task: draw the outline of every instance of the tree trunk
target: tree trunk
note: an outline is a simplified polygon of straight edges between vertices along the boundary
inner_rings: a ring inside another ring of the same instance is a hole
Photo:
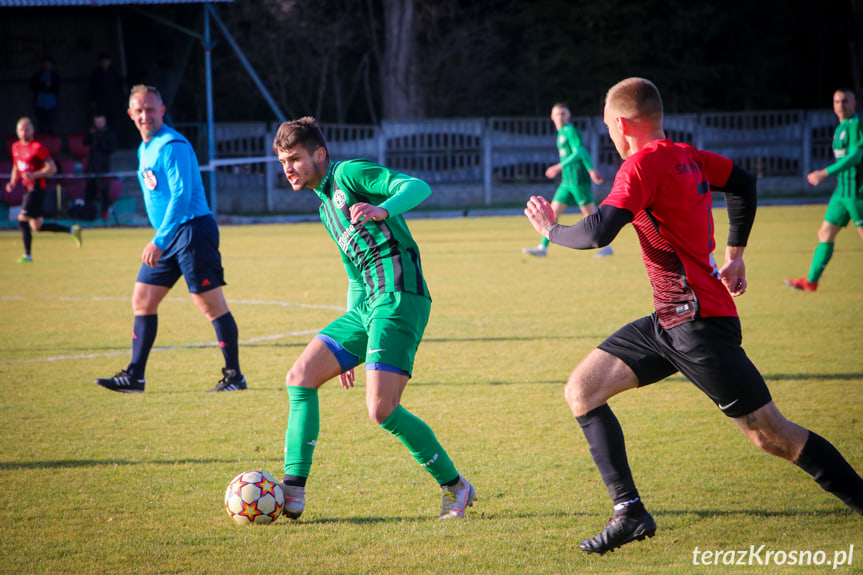
[[[382,89],[382,120],[389,120],[424,117],[425,114],[420,86],[417,61],[414,0],[384,0],[384,54],[381,73]]]

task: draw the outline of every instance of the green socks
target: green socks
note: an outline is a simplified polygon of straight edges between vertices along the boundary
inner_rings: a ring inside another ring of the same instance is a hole
[[[424,422],[399,405],[381,425],[382,428],[399,439],[408,449],[416,461],[429,472],[440,485],[447,484],[458,478],[458,472],[446,452],[440,444],[431,428]]]
[[[284,474],[302,477],[308,477],[312,463],[312,457],[319,433],[320,425],[318,393],[317,389],[291,385],[287,387],[290,404],[289,422],[285,435]]]
[[[814,254],[808,277],[809,281],[817,284],[823,272],[832,256],[834,245],[833,243],[822,243],[824,242],[818,244]]]
[[[541,241],[540,243],[542,247],[547,248],[550,242],[550,240],[544,236],[541,237]]]
[[[291,476],[309,477],[314,449],[317,441],[320,427],[318,389],[295,386],[287,386],[290,403],[290,411],[288,424],[285,436],[284,473]],[[458,473],[449,457],[428,425],[399,405],[381,425],[382,428],[398,438],[408,449],[415,460],[431,474],[439,484],[443,485],[458,479]]]

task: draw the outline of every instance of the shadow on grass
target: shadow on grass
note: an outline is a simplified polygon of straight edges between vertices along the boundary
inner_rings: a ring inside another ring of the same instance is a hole
[[[126,351],[131,352],[131,348],[129,345],[121,346],[95,346],[89,344],[81,347],[73,346],[65,346],[59,350],[60,353],[83,352],[91,353],[95,354],[100,353]],[[18,352],[24,353],[43,352],[58,352],[57,346],[35,344],[20,348],[6,347],[0,348],[0,352],[9,352],[13,353]]]
[[[810,380],[819,381],[840,380],[844,381],[863,380],[863,373],[828,373],[814,374],[810,373],[784,374],[780,373],[776,374],[769,374],[761,373],[765,381],[801,381]],[[678,373],[668,377],[661,381],[673,381],[690,382],[686,377]]]
[[[104,389],[105,392],[113,394],[108,397],[117,397],[122,396],[131,398],[149,396],[204,394],[205,396],[216,397],[221,397],[228,393],[234,395],[240,391],[212,393],[205,387],[194,389],[170,389],[176,384],[169,381],[159,381],[153,380],[157,383],[148,383],[145,393],[131,393],[117,392],[96,386],[92,389]],[[285,391],[285,385],[274,385],[270,387],[258,386],[241,390],[243,395],[250,393],[262,392]],[[129,401],[134,401],[134,399],[129,399]],[[154,387],[159,389],[153,390]]]
[[[397,517],[360,517],[338,518],[327,518],[308,520],[298,520],[289,524],[298,525],[316,525],[339,524],[370,525],[372,524],[385,523],[414,522],[416,523],[429,520],[429,516],[424,516],[404,517],[401,516]]]
[[[406,516],[386,517],[352,517],[342,518],[334,517],[306,520],[299,520],[294,524],[301,525],[351,524],[362,525],[384,523],[411,522],[420,523],[439,520],[436,516],[423,515],[410,517]],[[481,509],[467,511],[466,520],[475,521],[550,518],[590,517],[594,515],[586,512],[567,512],[525,513],[488,512]]]
[[[771,381],[794,380],[816,380],[820,381],[825,380],[863,380],[863,373],[845,373],[823,374],[812,374],[799,373],[795,374],[761,374],[765,380]]]
[[[794,517],[809,516],[828,517],[837,516],[854,515],[854,512],[849,509],[838,508],[834,510],[787,509],[783,510],[753,509],[705,509],[671,510],[651,509],[651,514],[657,517],[665,515],[678,515],[683,516],[690,515],[694,515],[702,519],[714,517],[723,517],[743,515],[745,516],[768,517]]]
[[[651,509],[652,514],[658,518],[669,515],[687,516],[691,515],[703,519],[740,516],[759,517],[781,517],[798,518],[802,516],[829,517],[841,517],[854,514],[849,510],[840,509],[834,510],[814,510],[798,509],[774,510],[749,508],[736,510],[716,509],[665,510]],[[423,516],[367,517],[333,517],[305,520],[288,523],[290,525],[317,525],[340,524],[367,525],[397,523],[403,522],[422,523],[439,520],[435,517]],[[594,517],[600,520],[608,517],[594,513],[573,511],[541,513],[517,513],[495,512],[489,513],[478,510],[468,513],[467,520],[472,521],[535,519],[540,518],[587,518]]]
[[[213,464],[237,464],[237,459],[217,459],[213,458],[205,459],[199,458],[197,459],[159,460],[56,460],[21,462],[0,462],[0,471],[30,469],[69,469],[91,467],[120,466],[154,465]]]
[[[544,341],[573,340],[591,339],[596,341],[600,341],[608,336],[603,336],[592,334],[581,334],[579,335],[532,336],[530,337],[521,336],[489,337],[468,337],[460,338],[456,337],[448,338],[423,338],[422,343],[440,343],[463,342],[493,342],[516,341]]]

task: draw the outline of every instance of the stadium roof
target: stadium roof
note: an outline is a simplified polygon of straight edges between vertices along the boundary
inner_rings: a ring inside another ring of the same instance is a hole
[[[235,0],[0,0],[0,7],[52,7],[75,6],[98,7],[129,5],[147,5],[170,4],[197,4],[209,2],[232,2]]]

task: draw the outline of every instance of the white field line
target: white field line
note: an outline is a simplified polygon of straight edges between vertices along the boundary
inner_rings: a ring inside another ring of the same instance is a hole
[[[127,350],[90,354],[67,355],[21,360],[12,360],[8,361],[0,360],[0,364],[12,364],[46,362],[70,360],[87,359],[120,355],[127,355],[131,352],[131,348]],[[344,307],[287,302],[250,300],[240,300],[238,301],[231,301],[229,305],[237,304],[244,305],[267,305],[285,307],[295,307],[344,311]],[[30,298],[19,296],[0,296],[0,300],[19,301],[30,299],[65,301],[129,301],[129,298],[93,297],[89,298],[75,297],[52,297]],[[241,340],[240,345],[319,333],[322,328],[312,329],[271,335]],[[217,346],[216,342],[192,344],[178,346],[159,346],[153,347],[152,351],[167,351],[171,350],[213,347]],[[184,298],[165,298],[169,301],[189,301]]]
[[[343,312],[346,308],[342,306],[337,306],[276,301],[254,300],[229,300],[228,305],[265,305],[283,307],[295,307],[315,309],[329,309]],[[31,299],[36,299],[44,301],[116,301],[131,302],[131,296],[123,298],[115,297],[71,297],[67,296],[49,297],[32,297],[0,295],[0,300],[19,301]],[[187,298],[166,298],[162,301],[181,302],[185,302],[190,300]]]

